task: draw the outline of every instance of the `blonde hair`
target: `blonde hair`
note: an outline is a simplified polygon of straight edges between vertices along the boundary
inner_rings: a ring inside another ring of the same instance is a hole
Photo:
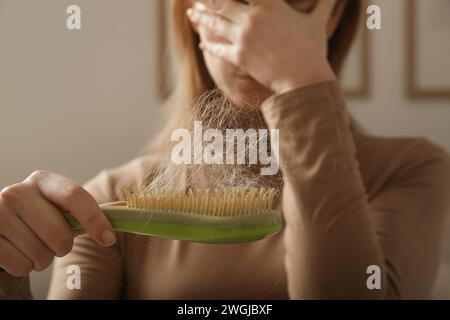
[[[170,109],[169,116],[164,127],[152,142],[148,151],[155,152],[167,151],[169,146],[169,139],[173,130],[180,127],[180,124],[184,123],[185,117],[190,114],[197,99],[210,90],[215,89],[215,84],[208,71],[201,51],[198,46],[200,39],[197,33],[192,27],[185,13],[189,5],[189,1],[183,0],[171,0],[171,17],[170,24],[171,52],[172,56],[171,63],[177,63],[173,68],[175,71],[173,89],[164,105]],[[334,34],[329,41],[329,50],[328,59],[335,73],[339,75],[344,61],[356,35],[361,17],[362,0],[337,0],[347,2],[342,18]],[[366,131],[354,119],[350,116],[351,128],[355,131]]]

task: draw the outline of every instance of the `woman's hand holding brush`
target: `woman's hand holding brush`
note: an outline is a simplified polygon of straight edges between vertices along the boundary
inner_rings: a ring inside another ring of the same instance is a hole
[[[74,238],[78,233],[73,231],[62,215],[61,210],[68,210],[80,223],[84,227],[84,231],[88,234],[101,246],[112,246],[116,241],[116,236],[108,220],[93,197],[84,189],[69,179],[46,171],[36,171],[22,182],[4,188],[0,193],[0,267],[10,274],[19,277],[27,276],[32,270],[41,271],[48,267],[55,256],[61,257],[69,253],[72,249]]]

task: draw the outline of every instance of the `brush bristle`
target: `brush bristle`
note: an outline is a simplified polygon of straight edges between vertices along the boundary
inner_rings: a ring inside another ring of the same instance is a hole
[[[234,216],[264,213],[272,209],[275,196],[278,191],[274,188],[267,189],[263,188],[235,188],[228,190],[215,190],[211,193],[209,189],[203,190],[200,189],[196,190],[189,189],[187,193],[173,192],[156,193],[138,189],[134,187],[130,189],[126,188],[123,192],[129,208],[153,210],[170,211],[182,212],[216,216]]]

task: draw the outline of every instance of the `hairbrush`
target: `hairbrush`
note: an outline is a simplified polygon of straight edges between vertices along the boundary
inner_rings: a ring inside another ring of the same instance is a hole
[[[272,209],[274,199],[278,192],[276,189],[254,188],[233,188],[229,190],[196,190],[190,189],[186,192],[151,192],[134,188],[122,190],[126,200],[125,205],[114,206],[110,205],[99,206],[107,217],[115,231],[173,239],[205,243],[241,243],[259,240],[279,232],[283,225],[281,217],[276,211]],[[68,211],[63,215],[74,230],[81,229],[81,225]]]

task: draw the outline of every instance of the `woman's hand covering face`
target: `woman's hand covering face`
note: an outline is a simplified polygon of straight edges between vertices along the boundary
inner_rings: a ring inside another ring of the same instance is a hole
[[[205,51],[236,66],[275,93],[282,93],[295,88],[323,81],[334,80],[335,76],[327,60],[328,23],[336,6],[337,0],[317,0],[315,6],[313,1],[291,1],[287,3],[282,0],[247,0],[248,4],[241,2],[229,0],[197,0],[187,13],[191,21],[199,32],[201,37],[200,48]],[[296,10],[306,10],[301,12]]]

